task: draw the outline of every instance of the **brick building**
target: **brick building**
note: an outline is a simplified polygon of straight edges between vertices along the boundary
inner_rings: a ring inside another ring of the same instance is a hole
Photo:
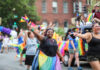
[[[47,25],[51,22],[53,22],[56,26],[54,27],[58,27],[58,26],[62,27],[67,28],[70,23],[71,25],[71,18],[75,17],[75,11],[76,9],[75,8],[76,0],[36,0],[36,5],[39,16],[41,16],[41,20],[38,22],[36,23],[39,24],[43,24]],[[87,0],[78,0],[79,6],[79,12],[82,12],[82,8],[85,4],[86,5]]]

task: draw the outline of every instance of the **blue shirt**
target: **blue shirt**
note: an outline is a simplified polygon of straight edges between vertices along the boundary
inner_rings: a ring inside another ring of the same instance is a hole
[[[69,40],[69,47],[67,48],[72,49],[73,49],[73,47],[71,43],[72,40],[76,49],[78,48],[78,42],[75,37],[75,39],[74,39],[70,36],[68,36]]]
[[[24,41],[23,42],[23,37],[19,37],[18,40],[18,44],[22,44]]]

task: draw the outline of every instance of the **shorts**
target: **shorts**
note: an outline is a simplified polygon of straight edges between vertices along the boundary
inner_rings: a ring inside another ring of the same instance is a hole
[[[25,61],[25,65],[32,65],[32,63],[34,59],[35,55],[26,55]]]
[[[87,61],[89,62],[96,61],[100,61],[100,56],[87,56]]]
[[[74,49],[68,49],[69,53],[70,54],[79,53],[79,50],[77,48],[75,52]]]

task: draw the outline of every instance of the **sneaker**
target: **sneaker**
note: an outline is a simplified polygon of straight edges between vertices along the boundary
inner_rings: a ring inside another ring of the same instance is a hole
[[[82,70],[82,67],[78,67],[78,70]]]
[[[73,70],[73,68],[72,67],[68,67],[68,70]]]

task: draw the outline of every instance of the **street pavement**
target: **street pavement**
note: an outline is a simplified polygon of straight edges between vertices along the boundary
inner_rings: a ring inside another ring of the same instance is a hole
[[[15,60],[15,55],[16,55],[15,51],[11,51],[9,52],[7,53],[9,54],[4,53],[0,53],[0,70],[26,70],[26,65],[25,67],[24,62],[22,66],[20,66],[19,62],[19,58],[16,58]],[[86,65],[84,65],[83,70],[93,70],[91,68]],[[68,70],[68,67],[66,67],[62,64],[61,63],[62,69],[63,70]],[[74,70],[78,70],[76,69],[78,68],[74,67],[73,66]],[[31,69],[30,68],[30,70],[31,70]]]

